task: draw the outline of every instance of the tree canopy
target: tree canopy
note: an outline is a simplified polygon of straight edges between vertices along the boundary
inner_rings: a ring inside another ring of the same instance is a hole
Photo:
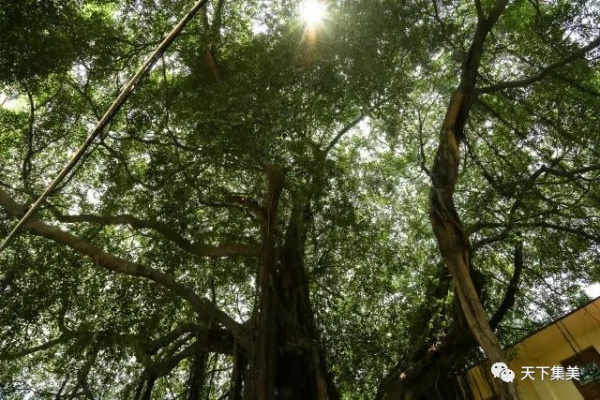
[[[323,1],[323,18],[302,18],[298,1],[209,0],[178,36],[81,159],[0,256],[0,397],[8,399],[346,399],[461,398],[461,377],[468,366],[484,357],[502,357],[501,348],[590,299],[583,289],[600,280],[600,4],[584,0],[419,0],[415,1],[369,0]],[[195,2],[158,0],[10,0],[0,2],[0,238],[4,238],[77,150],[134,73]]]

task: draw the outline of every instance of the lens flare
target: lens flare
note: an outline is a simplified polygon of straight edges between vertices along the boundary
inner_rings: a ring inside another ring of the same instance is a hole
[[[299,9],[299,14],[301,19],[305,22],[308,27],[314,27],[321,24],[325,17],[327,12],[327,8],[326,4],[316,0],[306,0],[300,4]]]

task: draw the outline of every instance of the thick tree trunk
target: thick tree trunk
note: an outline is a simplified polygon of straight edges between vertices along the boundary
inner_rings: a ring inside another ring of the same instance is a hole
[[[260,400],[270,400],[275,398],[275,377],[279,338],[277,323],[277,295],[276,290],[277,276],[276,231],[276,221],[280,195],[283,189],[283,173],[276,167],[269,165],[266,169],[269,185],[263,205],[263,212],[261,228],[262,232],[262,245],[259,256],[259,266],[256,283],[258,297],[253,339],[255,345],[253,361],[251,365],[252,387],[247,393],[254,398]]]
[[[470,333],[481,347],[490,362],[506,362],[501,347],[489,323],[488,317],[483,307],[471,275],[471,250],[466,232],[454,205],[454,192],[458,177],[460,159],[459,146],[464,134],[464,129],[477,94],[476,89],[476,82],[487,36],[507,6],[509,0],[495,0],[487,16],[480,4],[477,11],[478,21],[471,44],[462,68],[460,82],[449,103],[446,115],[441,127],[437,152],[431,174],[432,185],[430,193],[430,221],[437,240],[442,258],[452,277],[462,316],[469,328]],[[499,399],[520,399],[514,383],[500,384]],[[392,376],[388,381],[388,387],[395,382],[403,385],[406,376],[395,376],[392,370]],[[397,398],[389,391],[384,391],[384,398]],[[409,390],[404,390],[404,398],[413,398]]]
[[[207,357],[206,353],[194,355],[193,357],[188,380],[188,385],[189,389],[188,393],[187,400],[200,400],[202,395],[204,392],[204,385],[206,378],[206,369]]]
[[[293,210],[287,230],[284,244],[279,252],[279,261],[278,280],[279,298],[282,305],[279,317],[279,332],[284,346],[280,353],[277,381],[283,399],[337,399],[338,395],[328,372],[322,350],[319,341],[314,315],[309,296],[308,283],[306,277],[303,257],[304,247],[304,207]]]
[[[244,385],[246,375],[245,373],[247,369],[248,365],[245,355],[237,345],[234,345],[233,365],[233,369],[231,377],[231,383],[229,391],[228,400],[243,400],[244,396],[243,389],[249,390],[249,388],[245,388]]]
[[[304,251],[305,219],[303,203],[292,211],[284,239],[278,237],[276,223],[278,202],[283,186],[283,175],[276,167],[268,167],[267,172],[269,179],[269,189],[263,205],[264,215],[262,228],[263,236],[259,270],[257,276],[257,311],[255,315],[253,329],[254,353],[247,372],[248,377],[245,381],[244,398],[254,400],[269,400],[273,399],[294,400],[314,399],[318,400],[335,399],[339,397],[328,373],[324,357],[320,345],[314,315],[310,301],[308,283],[305,275],[303,255]],[[278,246],[278,241],[283,243]]]
[[[500,345],[489,323],[489,319],[483,307],[472,275],[474,271],[471,265],[471,250],[468,237],[455,207],[453,198],[458,177],[460,157],[459,146],[466,121],[475,98],[474,89],[475,79],[485,35],[493,23],[490,18],[479,23],[474,42],[465,65],[461,83],[451,99],[441,129],[438,148],[431,174],[430,209],[429,215],[433,231],[436,237],[442,258],[452,278],[460,310],[454,313],[454,321],[464,321],[468,329],[468,334],[455,322],[453,328],[439,345],[426,342],[409,356],[407,361],[395,367],[381,385],[378,397],[382,399],[411,399],[415,398],[436,399],[469,398],[468,386],[451,378],[446,378],[443,392],[436,390],[443,377],[453,376],[451,366],[465,360],[466,353],[472,348],[472,340],[479,344],[490,362],[506,362]],[[514,383],[497,385],[499,399],[520,399],[519,394]],[[497,17],[503,8],[502,2],[498,1]],[[444,351],[447,346],[453,346],[452,350]]]
[[[488,357],[493,362],[505,362],[499,342],[490,327],[486,313],[483,308],[469,272],[471,261],[471,254],[469,242],[462,223],[455,209],[453,197],[458,174],[459,160],[459,144],[455,132],[458,115],[463,106],[464,96],[462,92],[457,91],[452,98],[440,135],[440,142],[432,172],[432,186],[430,194],[430,218],[433,230],[437,239],[441,254],[453,278],[456,292],[466,320],[473,335],[481,346]]]
[[[431,173],[432,183],[430,195],[430,221],[439,246],[442,257],[452,276],[457,296],[465,319],[472,334],[491,363],[506,362],[502,349],[489,323],[489,319],[484,309],[470,274],[471,266],[471,250],[468,238],[461,220],[455,208],[453,197],[458,176],[460,155],[459,150],[459,141],[462,136],[463,121],[459,123],[459,118],[466,118],[473,99],[467,98],[461,90],[457,90],[452,98],[441,129],[439,146]],[[500,399],[518,399],[519,395],[513,382],[501,386]]]

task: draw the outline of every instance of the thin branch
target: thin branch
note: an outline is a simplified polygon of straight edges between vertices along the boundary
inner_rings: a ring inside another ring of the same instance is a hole
[[[496,0],[488,16],[485,20],[478,20],[475,33],[463,64],[460,82],[448,108],[449,115],[450,117],[447,122],[451,122],[451,127],[458,144],[462,141],[465,126],[470,114],[474,100],[477,98],[476,83],[479,73],[479,69],[484,50],[484,46],[487,36],[504,11],[508,3],[508,0]]]
[[[581,84],[580,83],[561,74],[552,71],[551,75],[573,87],[578,90],[588,95],[595,97],[600,97],[600,92],[594,90]]]
[[[58,392],[56,393],[55,400],[60,400],[61,398],[62,393],[64,390],[67,384],[70,379],[70,377],[71,376],[67,375],[60,387]]]
[[[159,338],[149,343],[147,350],[150,355],[157,353],[160,349],[170,344],[177,339],[183,335],[187,333],[197,332],[200,330],[200,326],[192,323],[185,323],[177,326],[172,330],[166,334]]]
[[[122,154],[115,150],[104,141],[101,141],[98,146],[105,149],[110,154],[108,155],[112,157],[120,162],[125,172],[131,180],[149,190],[155,191],[161,188],[167,181],[172,180],[174,176],[192,166],[195,163],[191,161],[177,167],[175,170],[171,171],[166,175],[159,180],[154,184],[150,184],[139,179],[135,177],[129,166],[127,161]]]
[[[600,92],[594,90],[588,87],[584,86],[584,85],[553,70],[548,74],[582,92],[595,97],[600,97]],[[537,66],[525,57],[511,51],[510,54],[516,57],[521,61],[527,64],[531,67],[537,68]]]
[[[434,13],[433,17],[440,26],[440,32],[444,41],[453,49],[457,46],[455,44],[447,33],[446,25],[440,15],[437,0],[432,0],[432,2]]]
[[[325,158],[333,147],[337,144],[344,134],[349,131],[363,120],[367,115],[361,112],[361,115],[356,118],[343,128],[342,128],[325,148],[322,153]]]
[[[580,174],[584,174],[588,172],[596,171],[600,171],[600,164],[592,165],[572,170],[568,170],[560,169],[560,170],[552,168],[545,168],[545,172],[553,175],[570,178]]]
[[[220,34],[222,23],[222,15],[225,3],[225,0],[218,0],[216,5],[214,8],[213,18],[211,26],[211,40],[213,41],[212,46],[216,46],[220,40]]]
[[[600,237],[586,232],[583,228],[575,228],[559,225],[553,223],[545,222],[537,222],[535,223],[520,224],[520,226],[527,227],[533,227],[544,228],[568,233],[579,236],[597,243],[600,243]]]
[[[114,101],[78,150],[67,164],[60,172],[40,196],[20,219],[17,224],[5,239],[0,245],[0,252],[4,250],[16,236],[18,232],[34,214],[39,207],[61,182],[79,162],[93,142],[99,137],[110,122],[145,76],[149,74],[155,63],[170,46],[187,24],[201,8],[205,5],[208,0],[199,0],[188,12],[165,38],[140,68],[134,76],[127,84]]]
[[[517,228],[543,228],[568,233],[582,237],[582,238],[600,243],[600,236],[597,236],[591,233],[586,232],[583,228],[579,227],[575,228],[556,224],[554,223],[542,221],[536,222],[513,222],[510,227]],[[489,222],[478,222],[474,229],[479,230],[485,228],[504,228],[507,224],[503,223]]]
[[[467,148],[467,153],[473,162],[481,171],[484,178],[490,185],[496,191],[503,196],[510,197],[511,193],[504,189],[502,184],[489,172],[475,152],[471,145],[470,145],[469,141],[465,140],[466,150]]]
[[[154,377],[157,378],[161,377],[167,374],[171,371],[184,359],[192,356],[203,350],[199,343],[195,342],[190,345],[182,350],[178,353],[153,364],[149,369],[150,374]]]
[[[494,85],[477,89],[478,93],[491,93],[502,90],[512,88],[524,87],[539,81],[555,70],[576,60],[584,56],[588,52],[599,46],[600,46],[600,36],[587,45],[575,51],[566,57],[541,69],[538,73],[530,77],[514,81],[501,82]]]
[[[425,117],[421,118],[421,109],[419,108],[418,112],[419,128],[418,126],[419,146],[419,160],[420,166],[427,176],[431,178],[431,171],[427,166],[427,162],[424,147],[423,135],[424,121]]]
[[[480,249],[485,246],[505,240],[508,236],[510,230],[509,226],[501,231],[496,235],[490,236],[473,242],[471,246],[473,252]]]

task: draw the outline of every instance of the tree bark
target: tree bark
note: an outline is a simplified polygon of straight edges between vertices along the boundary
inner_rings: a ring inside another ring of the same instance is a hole
[[[430,193],[430,221],[439,246],[441,255],[453,278],[455,289],[463,314],[472,334],[491,363],[506,361],[500,344],[490,326],[489,321],[469,272],[471,267],[471,249],[466,231],[455,208],[453,197],[457,181],[460,161],[459,146],[463,136],[466,122],[475,97],[475,81],[482,54],[485,37],[506,6],[506,1],[497,1],[489,17],[479,22],[463,71],[461,83],[451,98],[441,129],[437,153],[431,173],[432,185]],[[500,397],[504,399],[518,399],[519,395],[514,384],[508,383],[502,386]]]
[[[338,399],[339,397],[327,368],[320,342],[310,298],[304,263],[305,226],[307,218],[307,205],[304,201],[294,207],[288,226],[284,243],[279,252],[279,264],[278,285],[280,302],[285,306],[279,320],[279,329],[285,346],[280,354],[279,363],[278,386],[282,391],[281,399]]]
[[[472,334],[491,363],[506,361],[501,346],[490,326],[488,317],[481,302],[469,271],[471,267],[471,250],[467,234],[454,205],[453,197],[457,181],[460,161],[459,145],[464,135],[464,129],[476,96],[475,84],[484,49],[484,44],[487,36],[507,6],[508,0],[496,0],[487,16],[479,10],[477,27],[466,59],[463,66],[460,84],[451,99],[440,132],[438,149],[431,173],[432,185],[430,193],[430,221],[439,246],[441,255],[453,278],[455,289],[463,314]],[[499,394],[501,399],[516,399],[520,398],[515,385],[511,383],[506,383]]]
[[[456,121],[464,99],[464,94],[459,91],[453,95],[440,135],[440,143],[432,172],[432,186],[430,194],[430,218],[433,230],[437,239],[441,254],[454,280],[456,292],[466,320],[473,335],[484,350],[485,353],[492,362],[505,362],[500,345],[488,322],[488,317],[482,305],[468,270],[471,264],[471,252],[469,242],[464,227],[454,206],[453,196],[457,180],[459,163],[459,155],[458,142],[455,133]]]
[[[192,357],[192,364],[190,368],[189,376],[188,381],[188,393],[187,400],[200,400],[202,395],[204,392],[204,385],[206,377],[206,372],[207,354],[201,353],[202,354],[197,354]]]
[[[464,129],[477,94],[476,89],[476,82],[487,36],[507,6],[508,0],[495,0],[487,16],[481,2],[476,2],[478,21],[471,44],[462,68],[460,82],[450,101],[441,127],[437,152],[430,174],[432,183],[430,194],[429,215],[432,228],[437,240],[442,259],[451,274],[460,307],[459,317],[463,318],[472,336],[481,347],[490,362],[506,362],[502,349],[490,325],[472,277],[471,250],[468,236],[454,205],[454,195],[460,163],[460,154],[459,147],[464,135]],[[384,383],[384,390],[380,392],[380,398],[411,398],[415,388],[405,387],[401,390],[397,390],[398,385],[407,386],[406,373],[395,369]],[[519,395],[513,383],[500,384],[500,399],[520,399]],[[448,362],[441,362],[441,366],[448,367]],[[437,364],[430,361],[429,365]],[[465,351],[470,348],[467,344]],[[433,398],[438,398],[434,393]]]
[[[291,213],[284,237],[278,237],[277,218],[278,201],[283,187],[283,175],[276,167],[269,167],[266,172],[269,179],[269,188],[263,204],[264,214],[262,226],[263,236],[257,280],[258,309],[256,313],[253,331],[256,350],[249,371],[251,386],[244,397],[248,399],[269,400],[273,399],[292,400],[314,399],[321,400],[339,399],[331,378],[328,373],[324,356],[319,341],[314,315],[310,301],[308,282],[305,274],[303,257],[305,241],[306,209],[308,201],[296,201]]]

